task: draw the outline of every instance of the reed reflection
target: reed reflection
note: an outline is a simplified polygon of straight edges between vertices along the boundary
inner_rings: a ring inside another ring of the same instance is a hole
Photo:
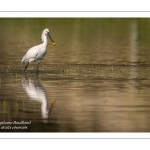
[[[22,80],[22,86],[23,88],[26,92],[30,99],[30,100],[34,100],[41,103],[41,113],[42,119],[48,119],[51,111],[55,103],[55,99],[52,99],[51,103],[48,106],[48,103],[46,91],[42,85],[40,79],[38,77],[34,80],[30,79],[26,79],[28,78]]]

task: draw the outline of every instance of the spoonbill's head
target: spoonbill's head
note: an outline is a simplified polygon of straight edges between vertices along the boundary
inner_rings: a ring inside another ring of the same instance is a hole
[[[42,41],[44,41],[44,35],[48,36],[49,37],[51,41],[53,46],[56,46],[56,44],[52,38],[50,34],[50,33],[49,29],[44,29],[42,33],[42,37],[41,35]]]

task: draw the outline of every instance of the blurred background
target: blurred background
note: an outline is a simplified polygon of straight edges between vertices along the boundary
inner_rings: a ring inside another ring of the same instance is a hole
[[[149,63],[149,52],[150,22],[150,18],[138,18],[134,19],[130,18],[1,18],[0,21],[0,61],[1,65],[13,65],[11,64],[19,65],[22,57],[30,47],[41,44],[41,36],[42,32],[45,28],[49,28],[51,35],[58,46],[53,47],[50,42],[48,48],[49,50],[46,56],[42,62],[42,64],[65,64],[69,63],[82,64],[87,64],[91,63],[96,64],[103,63],[107,64],[118,63],[125,63],[134,62]]]

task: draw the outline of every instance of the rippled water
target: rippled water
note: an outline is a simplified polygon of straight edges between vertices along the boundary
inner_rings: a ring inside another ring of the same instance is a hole
[[[149,132],[150,114],[150,63],[149,59],[150,35],[150,19],[119,19],[83,18],[75,18],[73,19],[67,18],[23,19],[1,19],[0,20],[0,97],[0,132],[78,132]],[[23,70],[25,65],[20,65],[21,59],[27,50],[32,46],[42,43],[40,38],[43,28],[49,28],[52,36],[57,45],[55,48],[49,43],[49,49],[47,54],[42,61],[40,67],[38,77],[35,72],[36,63],[30,64],[25,77]]]

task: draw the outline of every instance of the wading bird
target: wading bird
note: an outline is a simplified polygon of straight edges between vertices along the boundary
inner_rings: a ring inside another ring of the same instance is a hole
[[[29,64],[29,63],[34,62],[36,62],[37,60],[38,64],[36,70],[37,74],[38,73],[38,69],[41,61],[46,54],[47,52],[48,38],[47,39],[48,35],[51,41],[53,46],[57,46],[56,45],[52,38],[50,34],[49,29],[45,29],[45,31],[44,29],[41,36],[43,43],[41,44],[30,48],[22,59],[21,63],[27,62],[27,66],[26,64],[24,71],[25,72]]]

